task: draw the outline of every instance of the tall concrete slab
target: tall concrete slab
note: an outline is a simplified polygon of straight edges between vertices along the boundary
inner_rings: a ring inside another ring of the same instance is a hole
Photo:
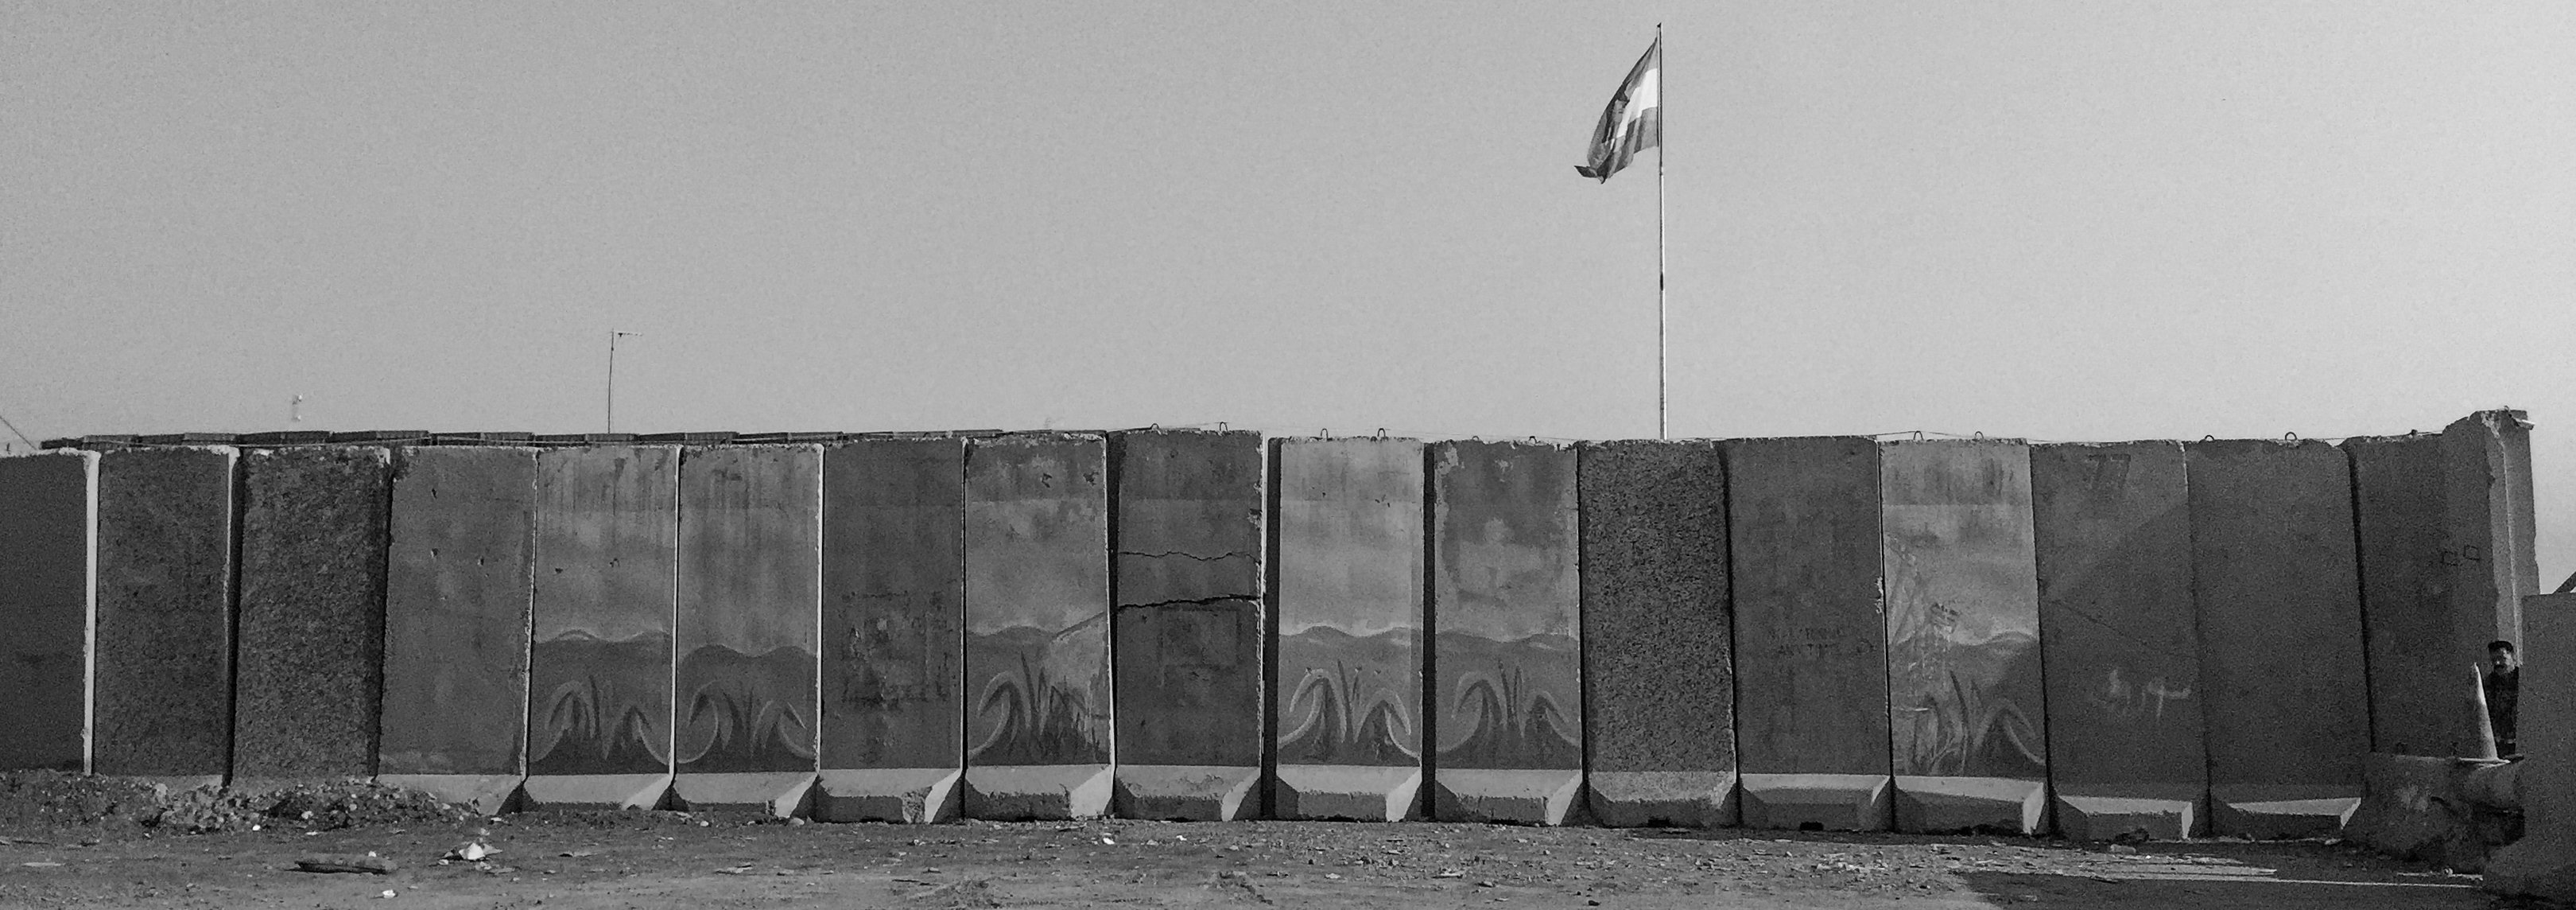
[[[378,760],[379,781],[424,790],[489,815],[511,804],[525,775],[525,729],[528,692],[529,623],[537,452],[531,448],[445,447],[401,449],[393,485],[386,587],[385,683]]]
[[[607,445],[542,451],[537,461],[536,520],[532,550],[537,567],[532,596],[526,799],[534,807],[657,808],[664,804],[671,788],[674,747],[674,627],[676,615],[681,457],[679,447]]]
[[[384,597],[392,454],[379,447],[336,446],[252,450],[242,458],[242,519],[231,780],[235,788],[302,779],[372,776],[375,772],[383,671]]]
[[[2017,441],[1937,440],[1882,443],[1882,532],[1885,543],[1892,759],[1895,776],[1895,825],[1900,832],[1921,833],[1988,829],[2035,835],[2046,830],[2047,739],[2028,447]]]
[[[2529,424],[2520,410],[2478,411],[2448,425],[2443,432],[2448,498],[2446,527],[2451,537],[2447,551],[2455,556],[2448,564],[2460,580],[2454,589],[2455,636],[2484,656],[2484,643],[2476,638],[2519,640],[2521,629],[2520,611],[2526,597],[2546,591],[2537,569]]]
[[[1734,661],[1729,603],[1725,470],[1718,448],[1709,441],[1623,441],[1585,444],[1577,451],[1581,541],[1582,640],[1588,652],[1583,685],[1589,770],[1585,793],[1593,818],[1607,825],[1721,826],[1735,823]]]
[[[2457,681],[2464,669],[2482,663],[2492,630],[2473,632],[2474,643],[2463,648],[2453,608],[2462,555],[2453,547],[2444,439],[2439,433],[2387,437],[2355,437],[2342,442],[2353,473],[2361,593],[2367,637],[2373,751],[2412,755],[2463,756],[2483,751],[2484,717],[2461,699],[2433,696],[2461,689]]]
[[[1097,434],[1051,433],[978,438],[968,447],[965,545],[968,709],[965,815],[983,819],[1088,818],[1106,813],[1112,792],[1113,720],[1108,607],[1108,485],[1105,440]]]
[[[2342,444],[2351,460],[2359,531],[2361,586],[2367,629],[2374,751],[2445,757],[2483,751],[2483,717],[2466,699],[2426,696],[2455,690],[2463,667],[2483,663],[2488,641],[2518,639],[2519,603],[2539,588],[2530,525],[2528,426],[2515,411],[2480,411],[2439,432],[2351,439]]]
[[[0,703],[0,769],[36,768],[81,771],[90,770],[91,633],[98,565],[96,549],[99,455],[94,452],[58,450],[0,459],[0,627],[10,630],[0,643],[0,690],[9,693]]]
[[[1722,444],[1728,471],[1729,529],[1736,641],[1737,729],[1742,821],[1749,828],[1884,830],[1891,825],[1890,703],[1885,618],[1881,590],[1884,567],[1879,447],[1866,436],[1730,440]]]
[[[2525,756],[2519,773],[2525,833],[2521,839],[2495,852],[2484,869],[2482,887],[2503,895],[2543,898],[2563,903],[2576,903],[2576,593],[2527,596],[2519,612],[2524,636],[2517,649],[2526,656],[2520,675],[2519,720]]]
[[[965,442],[963,438],[863,438],[824,451],[821,771],[815,801],[816,817],[833,821],[937,822],[957,816],[964,763],[964,582],[963,557]]]
[[[228,447],[169,447],[103,453],[99,462],[98,578],[95,635],[94,770],[102,774],[143,777],[180,788],[222,783],[230,760],[236,450]]]
[[[1430,458],[1432,496],[1430,613],[1434,631],[1430,678],[1435,751],[1430,772],[1434,817],[1446,821],[1504,821],[1552,825],[1563,823],[1582,783],[1583,738],[1576,458],[1571,447],[1541,443],[1453,441],[1434,444]]]
[[[1276,656],[1270,814],[1278,818],[1398,821],[1419,816],[1423,761],[1425,647],[1425,460],[1423,443],[1408,439],[1288,439],[1274,443],[1276,512],[1273,550]]]
[[[1261,773],[1265,702],[1263,677],[1267,471],[1261,436],[1255,431],[1155,430],[1120,432],[1111,443],[1115,464],[1112,580],[1119,754],[1115,776],[1114,809],[1121,817],[1182,820],[1231,820],[1258,812],[1254,788]]]
[[[2030,452],[2034,534],[2046,691],[2049,771],[2059,832],[2080,841],[2125,838],[2181,839],[2206,833],[2207,759],[2193,577],[2186,457],[2179,442],[2035,445]]]
[[[819,660],[822,470],[819,444],[692,447],[683,451],[680,494],[680,570],[675,652],[675,798],[690,808],[755,809],[783,819],[803,813],[818,771]]]
[[[2348,818],[2362,794],[2359,757],[2370,747],[2349,463],[2340,449],[2315,441],[2219,440],[2187,445],[2195,579],[2215,832],[2264,838],[2332,833]]]

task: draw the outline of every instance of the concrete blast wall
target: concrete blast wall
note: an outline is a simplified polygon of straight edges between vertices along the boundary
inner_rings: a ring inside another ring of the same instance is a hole
[[[2491,639],[2519,640],[2537,668],[2549,653],[2531,537],[2529,426],[2518,412],[2485,411],[2432,433],[2350,439],[2042,444],[1851,437],[1558,443],[1265,437],[1227,430],[666,438],[690,445],[515,436],[227,445],[109,441],[0,463],[0,768],[88,769],[188,787],[372,776],[494,813],[516,807],[734,808],[839,821],[1045,818],[1452,820],[1853,830],[2056,832],[2083,839],[2334,834],[2357,806],[2366,750],[2445,756],[2477,750],[2483,721],[2467,671]],[[2522,748],[2540,761],[2558,737],[2526,688]]]

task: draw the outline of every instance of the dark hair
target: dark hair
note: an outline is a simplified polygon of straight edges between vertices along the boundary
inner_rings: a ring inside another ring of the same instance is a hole
[[[2501,650],[2507,653],[2516,653],[2516,649],[2512,642],[2505,640],[2496,640],[2488,643],[2487,649],[2491,651],[2497,650]]]

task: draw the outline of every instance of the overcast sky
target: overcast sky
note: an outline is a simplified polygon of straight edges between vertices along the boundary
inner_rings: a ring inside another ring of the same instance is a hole
[[[2395,433],[2510,403],[2537,421],[2543,569],[2552,584],[2576,564],[2576,96],[2576,3],[2515,3],[1224,3],[121,3],[0,1],[0,412],[29,435],[283,428],[299,394],[309,428],[578,431],[602,427],[606,332],[621,329],[618,429],[851,430],[1229,423],[1266,430],[1607,438],[1655,434],[1654,155],[1604,186],[1574,174],[1592,120],[1661,21],[1666,25],[1672,433],[1731,436],[1940,431],[2068,440]]]

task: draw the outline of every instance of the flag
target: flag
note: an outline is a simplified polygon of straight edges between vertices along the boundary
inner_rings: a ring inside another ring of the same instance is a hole
[[[1604,182],[1631,162],[1636,153],[1647,148],[1659,148],[1662,133],[1659,112],[1661,55],[1660,34],[1623,81],[1599,120],[1589,146],[1587,164],[1575,167],[1580,174]]]

